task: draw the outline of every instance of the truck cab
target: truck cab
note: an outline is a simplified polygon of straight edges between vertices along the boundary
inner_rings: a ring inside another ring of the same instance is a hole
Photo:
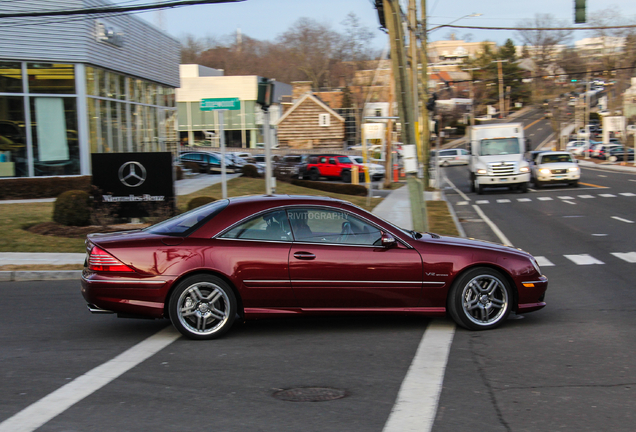
[[[519,123],[509,123],[505,124],[492,124],[473,126],[469,132],[471,153],[469,165],[470,173],[469,183],[471,192],[482,194],[486,187],[506,187],[526,193],[530,179],[530,169],[528,161],[524,157],[526,146],[523,131],[523,125]]]

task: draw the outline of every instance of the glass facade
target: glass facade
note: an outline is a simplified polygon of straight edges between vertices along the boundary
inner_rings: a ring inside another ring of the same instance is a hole
[[[70,64],[0,61],[0,177],[15,177],[77,175],[82,173],[81,160],[89,160],[88,153],[169,151],[177,144],[175,92],[173,88],[99,68]],[[79,133],[82,124],[88,125],[89,130]],[[81,134],[88,137],[88,142],[82,142]]]

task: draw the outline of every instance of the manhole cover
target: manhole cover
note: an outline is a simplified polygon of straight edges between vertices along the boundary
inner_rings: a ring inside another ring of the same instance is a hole
[[[343,398],[347,395],[345,390],[340,389],[316,387],[308,387],[306,388],[297,388],[281,390],[274,393],[273,396],[278,399],[286,401],[299,402],[313,402],[328,401]]]

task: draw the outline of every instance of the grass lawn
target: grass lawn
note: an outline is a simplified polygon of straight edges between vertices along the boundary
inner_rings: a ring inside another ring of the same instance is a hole
[[[3,234],[0,238],[0,252],[72,252],[81,253],[85,251],[83,239],[67,238],[30,233],[22,228],[40,223],[51,221],[53,210],[53,203],[28,203],[23,204],[0,204],[0,223],[4,230]],[[457,231],[445,201],[429,201],[427,205],[431,231],[444,235],[458,235]],[[282,182],[277,182],[277,193],[285,194],[316,195],[330,196],[348,201],[370,211],[383,200],[378,198],[371,198],[371,204],[367,206],[367,197],[362,197],[330,193],[301,187]],[[257,195],[263,194],[264,185],[262,179],[238,178],[228,182],[228,196]],[[178,206],[180,210],[184,210],[191,199],[200,196],[211,196],[217,198],[221,198],[221,185],[217,184],[203,189],[192,194],[178,197]]]

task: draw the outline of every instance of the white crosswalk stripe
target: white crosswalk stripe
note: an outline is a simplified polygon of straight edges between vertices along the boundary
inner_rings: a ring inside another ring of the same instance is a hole
[[[574,199],[573,197],[569,196],[558,196],[559,199],[564,200],[570,200]]]
[[[509,203],[512,201],[508,199],[499,199],[498,198],[497,203]]]
[[[586,199],[591,199],[596,198],[592,195],[578,195],[579,198]]]
[[[540,201],[551,201],[554,200],[550,197],[538,197],[537,199]]]
[[[533,201],[529,198],[520,198],[516,200],[519,202],[529,202]]]
[[[629,252],[627,253],[612,253],[610,254],[629,263],[636,263],[636,252]]]
[[[612,197],[616,197],[616,195],[612,194],[599,194],[600,197],[610,198]]]
[[[605,263],[587,254],[580,254],[578,255],[564,255],[566,258],[578,265],[588,265],[603,264]]]
[[[464,206],[469,204],[469,202],[467,201],[458,201],[456,205],[460,206]]]
[[[535,258],[540,267],[545,267],[554,266],[554,264],[546,258],[543,256],[535,256]]]
[[[476,203],[476,204],[480,205],[478,204],[487,204],[490,202],[487,200],[477,200]]]
[[[618,197],[616,194],[603,193],[597,195],[585,194],[573,196],[557,196],[556,198],[562,202],[571,204],[575,204],[573,201],[577,199],[593,199],[597,197],[610,198]],[[542,196],[531,198],[517,198],[516,202],[532,202],[534,198],[539,201],[555,201],[554,197]],[[475,204],[481,205],[490,204],[490,200],[482,199],[475,201]],[[502,198],[494,200],[497,203],[512,203],[511,199]],[[617,194],[625,197],[631,197],[636,196],[636,193],[627,192]],[[469,201],[459,201],[456,205],[462,206],[469,205]]]
[[[619,193],[619,195],[626,196],[636,196],[636,194],[630,192],[626,192],[624,193]]]

